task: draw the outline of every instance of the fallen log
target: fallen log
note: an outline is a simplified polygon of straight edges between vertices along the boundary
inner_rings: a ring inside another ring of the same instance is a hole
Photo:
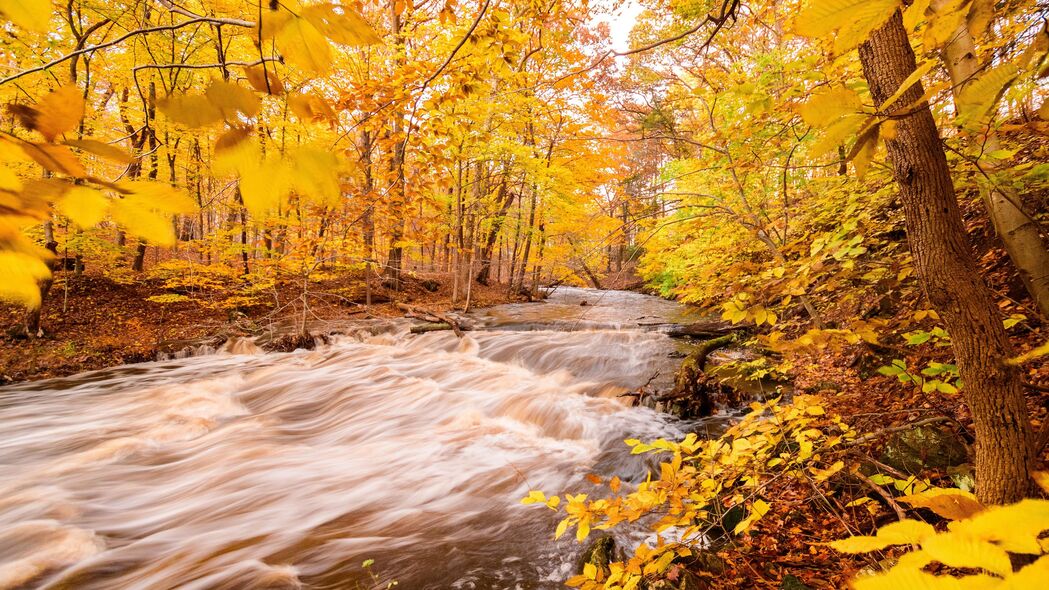
[[[733,333],[708,340],[702,343],[684,359],[676,375],[674,388],[668,393],[654,398],[657,402],[674,405],[673,413],[682,418],[696,418],[709,416],[714,413],[716,400],[728,397],[734,397],[730,386],[707,374],[704,369],[708,357],[714,351],[737,342],[737,334]]]
[[[702,320],[691,324],[679,325],[673,327],[667,331],[667,335],[674,338],[682,338],[686,337],[701,338],[714,338],[720,336],[737,332],[744,330],[743,326],[736,325],[720,320]]]
[[[410,333],[415,334],[419,334],[431,332],[455,330],[455,326],[446,322],[426,322],[428,323],[419,324],[411,326]],[[460,331],[469,331],[472,329],[470,326],[462,325],[458,327]]]
[[[420,319],[430,324],[447,324],[457,337],[462,337],[463,328],[459,321],[451,317],[436,311],[422,309],[403,303],[397,303],[396,307],[405,312],[406,317],[410,317],[416,319]],[[431,329],[425,331],[436,331]],[[415,333],[423,333],[421,332],[412,332]]]

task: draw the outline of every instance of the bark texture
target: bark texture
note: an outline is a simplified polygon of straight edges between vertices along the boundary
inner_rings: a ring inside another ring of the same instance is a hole
[[[1033,301],[1044,318],[1049,318],[1049,252],[1037,225],[1021,208],[1022,201],[1019,194],[1010,187],[989,183],[981,193],[990,218]],[[955,97],[974,79],[981,68],[977,60],[974,40],[964,19],[944,49],[942,57],[950,76]],[[992,127],[987,133],[981,152],[986,153],[1002,149],[997,133]],[[981,159],[977,162],[983,170],[992,175],[1000,166],[995,162]]]
[[[940,314],[950,335],[964,386],[965,398],[973,413],[976,436],[976,467],[977,493],[982,502],[993,504],[1009,503],[1024,497],[1029,491],[1032,460],[1031,433],[1018,370],[1004,363],[1013,353],[997,309],[977,269],[961,216],[943,148],[930,108],[925,104],[898,120],[896,138],[885,141],[905,213],[908,239],[919,279],[932,307]],[[899,10],[858,49],[875,104],[881,105],[917,67]],[[901,97],[900,104],[917,104],[925,91],[916,83]]]

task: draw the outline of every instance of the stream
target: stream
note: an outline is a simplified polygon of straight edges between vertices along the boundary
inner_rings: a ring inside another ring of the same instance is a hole
[[[409,335],[409,321],[344,323],[330,343],[312,351],[265,354],[247,342],[214,354],[117,367],[79,375],[0,388],[0,588],[98,589],[377,588],[394,580],[405,589],[556,589],[573,573],[582,547],[572,539],[552,540],[557,513],[518,502],[530,490],[601,493],[584,476],[618,474],[628,482],[643,479],[647,466],[621,442],[627,438],[681,437],[690,430],[720,430],[725,419],[686,423],[628,403],[620,394],[644,386],[667,388],[685,345],[663,334],[666,324],[691,322],[699,316],[676,303],[634,293],[560,288],[544,303],[513,304],[475,311],[469,317],[478,329],[459,339],[449,331]],[[638,542],[643,532],[623,530],[624,542]]]

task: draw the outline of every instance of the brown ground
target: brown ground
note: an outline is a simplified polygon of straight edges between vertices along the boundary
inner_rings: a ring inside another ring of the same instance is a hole
[[[156,303],[146,298],[172,293],[156,281],[144,279],[123,285],[91,271],[78,276],[68,272],[60,272],[42,313],[43,338],[24,336],[24,311],[16,306],[0,304],[0,384],[60,376],[127,363],[155,360],[158,352],[181,348],[189,342],[222,341],[231,336],[247,336],[260,333],[270,324],[295,325],[303,316],[301,284],[289,282],[258,300],[262,303],[230,310],[214,304],[207,293],[193,295],[193,302]],[[391,299],[424,309],[442,311],[452,310],[450,285],[440,275],[423,275],[409,281],[401,294],[375,287],[372,301],[387,301],[364,307],[363,283],[357,275],[310,284],[307,317],[311,320],[404,316]],[[471,307],[483,307],[522,299],[508,294],[506,285],[473,285]],[[436,281],[427,285],[437,291],[424,289],[423,280]]]

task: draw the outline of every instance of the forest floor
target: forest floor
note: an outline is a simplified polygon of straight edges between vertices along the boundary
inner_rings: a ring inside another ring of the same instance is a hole
[[[769,483],[763,495],[769,497],[771,508],[752,534],[733,537],[718,548],[715,568],[699,566],[700,589],[785,590],[844,588],[860,571],[890,564],[906,547],[862,555],[845,555],[823,544],[854,535],[866,535],[899,518],[898,508],[854,477],[829,480],[829,489],[800,478],[783,478]],[[871,442],[853,448],[845,459],[863,464],[867,474],[886,473],[889,450],[922,438],[907,438],[921,429],[910,425],[943,419],[934,426],[968,451],[955,465],[936,465],[940,440],[925,440],[913,449],[920,465],[892,477],[917,477],[942,487],[957,487],[960,480],[972,476],[973,417],[961,394],[924,393],[919,386],[877,373],[877,368],[903,358],[915,373],[929,360],[952,363],[951,348],[930,342],[917,346],[870,346],[865,344],[825,350],[795,359],[789,375],[797,392],[815,395],[829,413],[840,415],[855,431]],[[1002,247],[982,221],[969,222],[982,273],[997,298],[1004,317],[1021,313],[1027,318],[1008,330],[1016,353],[1022,354],[1049,341],[1049,327],[1033,309]],[[1036,361],[1022,366],[1026,400],[1038,451],[1037,470],[1049,468],[1049,363]],[[881,318],[900,326],[916,311],[927,306],[922,299],[894,300]],[[871,300],[826,306],[825,322],[839,326]],[[905,509],[910,517],[935,523],[942,520],[930,511]],[[891,483],[881,487],[889,497],[901,495]],[[874,500],[851,507],[849,502],[866,496]]]
[[[123,283],[89,272],[79,275],[60,271],[42,312],[43,337],[26,337],[24,328],[25,312],[21,307],[0,304],[0,384],[57,377],[123,364],[155,360],[159,352],[172,352],[192,343],[220,343],[228,338],[261,334],[269,326],[295,326],[303,317],[302,283],[289,281],[234,309],[202,296],[164,303],[163,298],[173,293],[158,280],[143,279]],[[373,291],[373,304],[365,307],[362,278],[353,275],[323,280],[309,285],[306,316],[309,321],[405,316],[395,303],[406,303],[421,309],[441,312],[462,308],[463,298],[453,307],[451,286],[444,276],[423,274],[407,279],[404,290],[396,294],[377,286]],[[471,308],[523,300],[522,296],[509,293],[506,285],[472,286]]]

